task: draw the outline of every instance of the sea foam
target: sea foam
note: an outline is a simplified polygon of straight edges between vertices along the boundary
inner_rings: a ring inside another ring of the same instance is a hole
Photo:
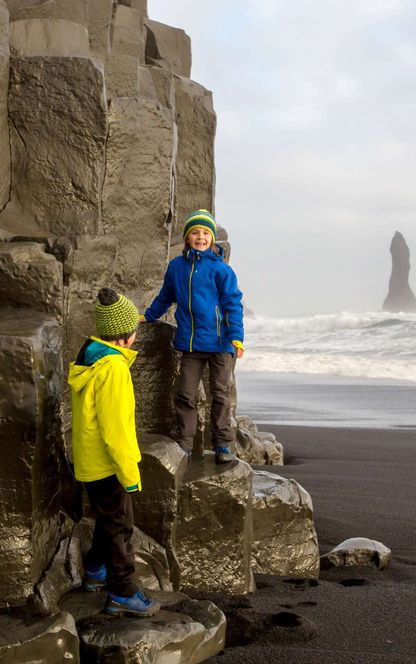
[[[246,320],[246,355],[239,362],[239,369],[249,371],[299,373],[416,381],[416,314],[377,312],[354,313],[342,312],[337,314],[321,314],[292,318],[273,318],[259,317]]]

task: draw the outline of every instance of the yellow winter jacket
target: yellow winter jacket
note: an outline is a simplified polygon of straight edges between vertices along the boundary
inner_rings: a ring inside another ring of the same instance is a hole
[[[132,380],[129,368],[136,358],[137,352],[91,337],[99,351],[96,355],[99,359],[89,366],[70,363],[68,382],[71,386],[72,398],[72,435],[73,457],[76,479],[85,482],[99,480],[114,474],[127,492],[141,490],[140,472],[137,465],[141,458],[136,436],[135,419],[135,401]]]

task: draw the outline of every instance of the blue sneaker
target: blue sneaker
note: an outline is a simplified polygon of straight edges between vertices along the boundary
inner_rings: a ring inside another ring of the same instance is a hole
[[[215,460],[216,464],[224,464],[236,460],[237,457],[233,454],[231,452],[229,447],[218,447],[214,449],[215,453]]]
[[[146,597],[142,591],[137,591],[135,594],[129,597],[125,597],[119,596],[109,593],[105,607],[105,611],[111,615],[130,615],[138,617],[149,617],[154,615],[160,611],[160,602]]]
[[[98,592],[106,587],[106,579],[107,573],[105,565],[102,565],[96,568],[90,568],[85,570],[85,575],[83,581],[83,587],[85,591],[90,592]]]

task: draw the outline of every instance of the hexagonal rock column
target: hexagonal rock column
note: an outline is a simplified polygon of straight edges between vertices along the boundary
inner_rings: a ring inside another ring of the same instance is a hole
[[[179,493],[178,512],[173,531],[173,544],[179,565],[180,583],[181,590],[223,592],[240,595],[255,589],[250,567],[251,557],[252,531],[251,497],[252,483],[252,470],[246,463],[239,461],[232,462],[223,466],[215,466],[214,453],[207,453],[203,464],[191,464],[186,474]]]
[[[81,641],[81,654],[83,661],[94,662],[116,662],[120,664],[138,663],[143,664],[197,664],[219,653],[224,647],[226,623],[224,614],[210,601],[191,600],[181,593],[163,593],[151,592],[152,596],[158,598],[162,604],[162,610],[153,618],[116,618],[106,615],[102,611],[106,596],[105,593],[89,594],[72,593],[66,596],[61,603],[61,608],[73,615],[77,623]]]
[[[89,39],[86,27],[76,23],[59,19],[23,19],[10,23],[10,46],[12,54],[19,57],[34,56],[89,57]]]
[[[179,565],[172,542],[172,532],[178,509],[178,493],[187,465],[186,455],[172,440],[160,436],[147,434],[139,437],[139,444],[142,456],[140,466],[143,490],[139,493],[134,494],[133,499],[135,514],[135,522],[138,527],[164,547],[169,561],[171,580],[175,589],[179,588]]]
[[[113,235],[79,235],[74,238],[74,246],[70,263],[67,267],[66,312],[66,337],[68,341],[70,360],[73,360],[86,337],[95,333],[95,304],[98,291],[105,286],[113,285],[118,249],[118,241]]]
[[[144,64],[145,58],[145,36],[143,22],[143,13],[140,9],[136,9],[119,4],[117,4],[113,20],[111,46],[112,53],[120,53],[138,57],[140,62]]]
[[[313,521],[313,507],[309,494],[293,479],[289,480],[265,471],[255,471],[253,477],[253,547],[252,551],[253,569],[256,572],[281,576],[309,578],[317,578],[319,574],[319,554],[317,537]]]
[[[0,211],[8,201],[10,184],[10,152],[7,103],[9,79],[9,18],[7,8],[3,0],[0,0]]]
[[[178,224],[182,223],[187,213],[195,209],[202,208],[212,210],[214,205],[215,181],[214,146],[216,127],[216,116],[213,108],[212,93],[200,85],[188,79],[174,76],[175,92],[175,116],[178,129],[178,151],[176,163],[176,177],[178,208]]]
[[[153,64],[165,68],[172,73],[186,78],[190,78],[192,57],[191,50],[191,40],[184,30],[160,23],[149,19],[145,19],[145,25],[147,30],[146,49],[146,63]]]
[[[35,222],[42,228],[67,237],[82,233],[101,233],[101,193],[105,162],[105,150],[107,135],[107,107],[103,72],[97,64],[87,58],[32,57],[20,59],[11,58],[9,102],[9,112],[11,124],[12,170],[11,202],[7,208],[13,209],[15,221],[25,220]]]
[[[146,436],[140,443],[143,458],[141,464],[143,491],[135,496],[135,516],[137,525],[165,546],[170,564],[172,587],[197,591],[227,592],[231,594],[245,594],[254,588],[251,570],[252,517],[251,512],[251,484],[252,472],[249,466],[243,462],[236,462],[222,466],[215,466],[213,454],[208,453],[203,463],[188,465],[185,455],[173,441],[155,436]]]
[[[27,306],[33,310],[42,311],[56,317],[60,322],[63,314],[63,285],[62,266],[53,255],[45,253],[43,244],[24,242],[7,242],[0,244],[0,302],[4,305],[9,305],[17,307]]]
[[[22,19],[43,18],[61,19],[74,22],[88,27],[89,19],[89,0],[6,0],[10,13],[10,20],[13,21]]]
[[[149,303],[160,287],[166,267],[172,214],[173,186],[172,173],[176,150],[176,135],[171,111],[156,102],[139,98],[112,99],[110,106],[110,126],[107,147],[106,176],[103,193],[103,222],[105,232],[116,236],[119,242],[116,277],[121,287],[136,299],[138,306]]]
[[[159,322],[154,324],[141,324],[138,330],[137,341],[134,348],[138,350],[138,356],[131,368],[132,377],[136,396],[136,422],[139,432],[143,432],[169,436],[176,425],[176,419],[174,405],[174,386],[179,370],[179,355],[173,348],[173,340],[176,328],[171,324],[164,322]]]
[[[0,385],[0,444],[2,455],[0,474],[0,601],[14,605],[23,604],[55,553],[60,535],[59,477],[63,446],[60,425],[60,396],[62,387],[61,332],[56,322],[28,310],[2,310],[0,318],[0,363],[2,378]]]
[[[25,619],[4,615],[0,617],[0,661],[4,664],[25,664],[36,661],[36,664],[66,664],[69,660],[74,664],[79,664],[79,642],[73,617],[67,613],[62,612],[51,617],[38,620],[33,619],[29,622]]]

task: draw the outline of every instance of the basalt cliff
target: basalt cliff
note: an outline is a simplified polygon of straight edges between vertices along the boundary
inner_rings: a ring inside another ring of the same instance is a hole
[[[91,537],[92,515],[71,470],[70,406],[65,378],[68,362],[93,328],[95,295],[106,284],[130,296],[142,310],[159,290],[168,259],[181,250],[179,227],[187,211],[201,207],[213,210],[215,181],[214,148],[216,121],[211,92],[191,79],[191,43],[184,31],[150,20],[144,0],[0,0],[0,613],[0,659],[3,664],[35,661],[51,664],[67,662],[201,662],[223,649],[226,625],[223,613],[211,602],[197,597],[207,591],[243,595],[254,589],[253,571],[288,576],[317,577],[319,558],[310,497],[296,482],[252,469],[250,464],[282,464],[282,447],[271,434],[261,433],[247,417],[237,416],[235,388],[233,413],[238,461],[217,469],[208,450],[203,464],[188,466],[183,452],[169,436],[174,421],[173,396],[179,360],[171,345],[175,329],[169,317],[156,325],[140,325],[133,376],[137,399],[137,423],[142,453],[143,491],[135,496],[135,545],[137,574],[143,586],[162,600],[163,612],[149,620],[115,621],[101,613],[106,593],[91,596],[81,591],[83,557]],[[209,422],[205,421],[210,388],[204,378],[200,388],[197,448],[209,448]],[[229,255],[227,233],[220,229],[220,241]]]

